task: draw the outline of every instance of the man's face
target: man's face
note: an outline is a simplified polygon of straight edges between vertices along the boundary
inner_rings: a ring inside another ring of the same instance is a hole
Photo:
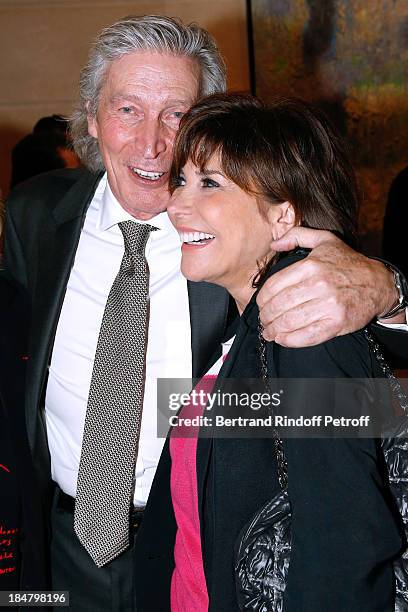
[[[187,58],[147,51],[136,52],[123,56],[111,64],[102,88],[96,117],[88,116],[88,133],[97,139],[112,191],[123,208],[137,219],[147,220],[166,209],[169,200],[168,181],[173,145],[181,117],[198,97],[199,85],[199,67],[196,61]]]

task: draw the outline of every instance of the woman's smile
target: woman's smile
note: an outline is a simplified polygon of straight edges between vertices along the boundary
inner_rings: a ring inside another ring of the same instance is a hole
[[[203,247],[208,246],[215,238],[215,236],[200,230],[190,228],[186,228],[180,227],[178,231],[182,245],[182,250],[190,248]]]

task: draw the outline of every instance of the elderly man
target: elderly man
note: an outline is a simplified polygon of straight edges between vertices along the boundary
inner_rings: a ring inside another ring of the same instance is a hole
[[[201,28],[164,17],[128,17],[100,32],[81,76],[79,104],[72,121],[72,133],[76,151],[89,170],[62,171],[45,175],[16,190],[9,201],[5,259],[8,270],[31,292],[33,320],[28,367],[26,417],[29,438],[45,499],[51,480],[55,483],[52,514],[52,562],[53,588],[70,590],[73,610],[168,610],[168,589],[155,590],[154,575],[171,576],[172,555],[160,550],[161,532],[173,528],[171,518],[159,510],[168,502],[169,493],[153,483],[164,441],[156,437],[156,378],[199,376],[224,333],[229,316],[229,299],[222,289],[211,285],[187,283],[179,273],[180,242],[165,213],[169,198],[168,179],[173,143],[181,116],[198,97],[225,88],[225,67],[212,37]],[[268,334],[286,343],[308,344],[356,328],[393,307],[397,296],[391,272],[351,251],[328,234],[313,233],[304,239],[318,247],[287,283],[282,275],[277,292],[270,286],[265,288],[263,310]],[[282,296],[296,326],[292,329],[282,310]],[[323,313],[319,320],[310,317],[308,302]],[[341,266],[344,274],[331,278],[332,265]],[[161,461],[158,471],[168,471],[168,460]],[[299,295],[298,286],[304,282],[306,300]],[[309,286],[316,285],[324,290],[315,295]]]

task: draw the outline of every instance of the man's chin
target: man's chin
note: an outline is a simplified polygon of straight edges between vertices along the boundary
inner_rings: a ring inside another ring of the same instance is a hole
[[[145,221],[161,213],[166,211],[169,201],[169,197],[167,192],[161,196],[163,197],[158,196],[154,198],[144,198],[142,193],[140,198],[134,198],[134,193],[132,198],[126,198],[119,202],[123,209],[136,219],[144,220]]]

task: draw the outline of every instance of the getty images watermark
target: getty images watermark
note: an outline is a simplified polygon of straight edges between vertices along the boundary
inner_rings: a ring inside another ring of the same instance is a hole
[[[255,437],[272,438],[277,427],[281,437],[306,438],[322,437],[363,438],[380,437],[398,425],[399,415],[395,413],[388,381],[384,379],[277,379],[268,381],[267,385],[260,379],[227,379],[217,386],[213,381],[193,381],[185,379],[158,379],[158,437],[165,437],[171,427],[173,436],[180,437]]]

